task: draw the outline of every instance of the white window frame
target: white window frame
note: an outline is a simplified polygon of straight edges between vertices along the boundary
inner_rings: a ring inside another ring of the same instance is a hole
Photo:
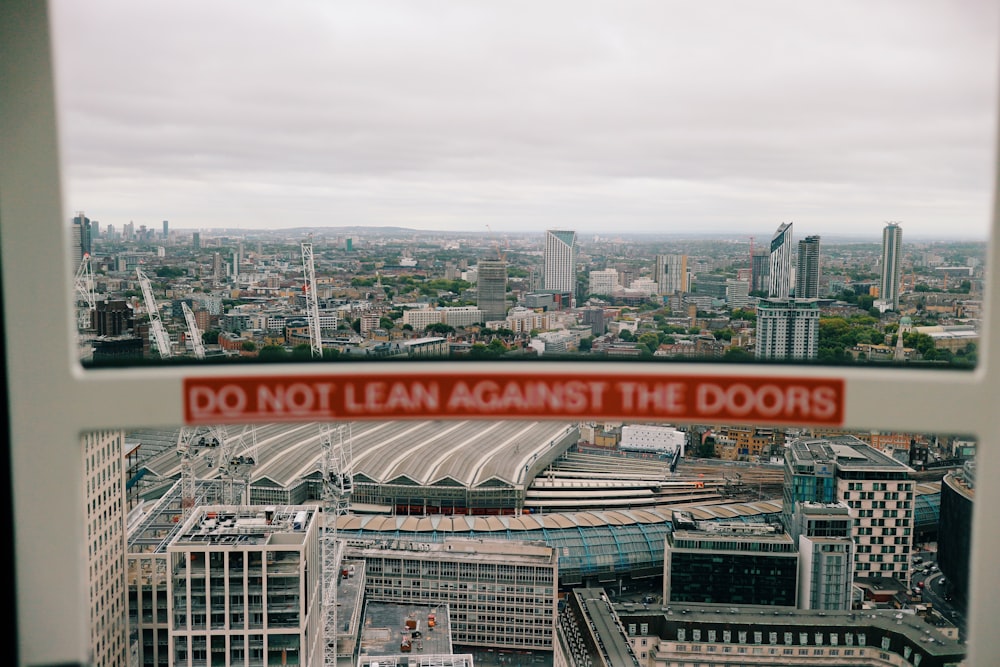
[[[62,207],[47,5],[39,0],[8,0],[0,5],[0,227],[9,400],[12,483],[16,569],[19,665],[87,664],[89,643],[81,432],[96,429],[176,426],[182,422],[182,378],[213,375],[218,370],[191,368],[92,370],[84,372],[76,356],[66,211]],[[988,257],[990,276],[979,366],[973,371],[942,371],[678,364],[643,372],[670,374],[740,374],[843,378],[846,386],[845,427],[972,434],[979,438],[977,504],[981,508],[1000,506],[1000,472],[1000,357],[991,353],[1000,348],[1000,293],[998,281],[1000,227],[995,203]],[[1000,665],[1000,633],[994,632],[994,619],[1000,618],[1000,569],[992,563],[1000,548],[1000,523],[982,510],[975,515],[970,618],[969,665]],[[269,365],[227,369],[227,375],[318,374],[318,367]],[[635,372],[635,364],[586,365],[588,374]],[[461,371],[476,375],[489,371],[488,366],[463,364]],[[408,369],[431,374],[445,367],[436,363]],[[542,361],[531,367],[532,374],[551,372],[551,364]],[[336,366],[322,365],[322,374],[337,373]]]

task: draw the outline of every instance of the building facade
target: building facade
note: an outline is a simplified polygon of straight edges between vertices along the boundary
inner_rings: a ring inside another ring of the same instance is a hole
[[[794,541],[780,526],[761,524],[695,522],[687,512],[674,512],[673,531],[667,536],[664,557],[663,604],[678,603],[796,607],[798,592],[798,554]]]
[[[801,299],[814,299],[819,298],[820,266],[820,236],[809,236],[799,242],[796,266],[795,285],[795,297]]]
[[[854,577],[888,577],[898,579],[909,588],[911,555],[914,531],[914,497],[915,483],[911,478],[911,468],[852,436],[845,435],[826,438],[802,438],[789,443],[785,451],[784,513],[786,525],[792,525],[791,517],[802,502],[827,504],[837,502],[845,504],[850,510],[853,520],[851,536],[855,543]]]
[[[507,263],[503,260],[479,260],[478,265],[477,288],[477,306],[483,313],[486,321],[503,319],[507,312]]]
[[[572,231],[548,230],[545,237],[543,290],[556,291],[574,293],[576,288],[576,233]]]
[[[88,591],[90,600],[90,626],[92,658],[91,664],[95,667],[124,667],[130,664],[127,619],[127,591],[125,571],[126,551],[126,487],[124,432],[119,430],[88,432],[82,436],[85,476]]]
[[[318,507],[309,505],[277,507],[210,506],[197,507],[167,549],[169,573],[168,604],[170,611],[169,653],[172,665],[194,667],[199,665],[296,664],[306,665],[321,664],[323,643],[321,603],[322,582]]]
[[[884,303],[884,308],[892,310],[899,310],[900,282],[902,267],[902,231],[898,223],[888,223],[883,230],[883,240],[881,266],[881,285],[879,301]]]
[[[597,295],[608,296],[613,294],[620,287],[617,270],[611,268],[589,272],[589,293]]]
[[[793,227],[792,223],[782,223],[773,236],[770,243],[768,281],[768,296],[772,298],[785,299],[790,296],[792,285],[791,264],[792,252],[792,241]]]
[[[819,350],[819,327],[820,309],[816,300],[783,299],[766,299],[759,302],[757,306],[757,314],[755,358],[767,360],[807,360],[816,358]]]
[[[688,291],[687,276],[687,256],[680,254],[668,254],[666,255],[656,255],[656,262],[655,277],[657,284],[657,293],[663,295]]]
[[[820,503],[800,502],[792,514],[792,525],[788,528],[799,549],[799,608],[811,610],[850,610],[852,603],[854,544],[852,537],[853,518],[847,505],[840,503]]]
[[[370,601],[420,605],[449,605],[454,644],[499,649],[517,649],[549,651],[553,650],[558,584],[558,558],[554,549],[542,543],[519,543],[471,539],[453,539],[440,543],[394,542],[385,544],[373,541],[347,540],[346,557],[365,559],[367,573],[366,596]]]

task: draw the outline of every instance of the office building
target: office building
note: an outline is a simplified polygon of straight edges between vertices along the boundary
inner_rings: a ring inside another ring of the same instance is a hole
[[[657,293],[661,295],[667,295],[688,291],[687,276],[687,256],[679,254],[669,254],[665,255],[656,255],[655,279],[657,284]]]
[[[589,286],[588,293],[594,295],[607,296],[611,295],[620,287],[617,270],[610,268],[590,272],[589,277]]]
[[[792,285],[791,265],[793,223],[782,223],[773,236],[770,243],[768,285],[768,297],[784,299],[790,296]]]
[[[192,667],[198,665],[294,664],[311,665],[322,663],[321,563],[318,507],[307,505],[274,507],[210,505],[195,508],[166,548],[169,583],[167,602],[171,621],[168,652],[171,665]]]
[[[819,298],[820,262],[820,236],[809,236],[798,242],[798,250],[795,279],[795,297],[801,299],[812,299]]]
[[[454,644],[471,647],[552,651],[558,587],[558,556],[555,549],[542,543],[494,541],[479,539],[447,539],[442,543],[402,541],[383,542],[347,539],[346,557],[365,560],[367,573],[366,598],[371,602],[392,602],[410,605],[447,605],[451,618],[451,631]]]
[[[726,280],[725,295],[727,306],[732,309],[746,309],[749,305],[749,293],[750,283],[745,280],[733,279],[731,278]]]
[[[910,573],[909,565],[914,531],[914,481],[910,480],[911,468],[852,436],[844,435],[825,438],[799,439],[789,443],[785,450],[784,514],[786,526],[794,523],[792,518],[800,503],[842,503],[849,507],[854,519],[851,536],[855,543],[854,564],[855,577],[893,577],[909,585]]]
[[[576,233],[572,231],[547,230],[545,239],[543,290],[574,293],[576,286]]]
[[[503,260],[480,260],[478,264],[477,291],[477,307],[484,312],[485,321],[504,319],[507,312],[507,263]]]
[[[798,554],[794,540],[778,525],[695,521],[689,512],[675,511],[673,515],[673,531],[667,535],[664,556],[663,604],[679,603],[795,607],[798,593]]]
[[[90,632],[93,667],[127,667],[128,661],[127,591],[125,573],[126,545],[126,514],[125,433],[120,430],[86,432],[82,437],[83,456],[85,477],[88,592],[90,603]]]
[[[808,360],[816,358],[818,353],[820,309],[816,300],[781,299],[762,299],[757,306],[757,314],[755,358],[766,360]]]
[[[879,301],[884,309],[896,311],[899,307],[900,283],[902,264],[902,231],[898,223],[893,222],[886,225],[883,230],[881,269],[881,287]]]
[[[71,232],[72,252],[72,270],[75,272],[80,263],[85,256],[91,254],[92,250],[92,231],[91,220],[84,215],[81,211],[72,220]]]
[[[799,608],[813,610],[851,610],[853,577],[854,543],[852,537],[853,518],[847,505],[840,503],[823,503],[799,502],[792,513],[792,521],[789,530],[799,549]]]
[[[938,566],[949,582],[949,591],[962,603],[968,603],[971,584],[969,566],[972,553],[972,521],[975,502],[976,464],[974,460],[965,461],[962,469],[948,473],[941,482],[940,515],[938,534]]]
[[[201,249],[201,238],[199,232],[193,232],[192,237],[192,247],[195,251]]]
[[[169,236],[169,224],[167,220],[163,220],[162,225],[162,237],[165,241]]]

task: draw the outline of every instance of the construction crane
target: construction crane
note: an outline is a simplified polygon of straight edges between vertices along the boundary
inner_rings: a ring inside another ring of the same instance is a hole
[[[337,667],[337,635],[338,631],[337,590],[342,570],[343,546],[338,540],[337,524],[340,517],[346,515],[349,510],[353,488],[353,462],[351,429],[350,424],[333,425],[325,422],[319,425],[323,452],[322,463],[322,494],[324,518],[324,530],[321,544],[322,572],[323,578],[322,599],[324,642],[324,667]]]
[[[78,322],[78,329],[82,330],[91,328],[93,320],[92,314],[96,309],[96,290],[91,261],[89,253],[85,253],[75,275],[74,284],[78,308],[77,314]]]
[[[144,299],[145,306],[149,316],[152,336],[161,360],[172,357],[172,352],[169,338],[160,319],[158,310],[149,279],[138,266],[136,270]]]
[[[493,237],[492,241],[496,251],[498,260],[504,262],[506,261],[506,251],[502,249],[501,245],[499,241],[496,237]],[[487,224],[486,227],[489,232],[492,237],[493,235],[492,229],[489,224]]]
[[[182,308],[187,326],[188,337],[192,343],[192,350],[196,359],[204,359],[205,355],[205,350],[202,338],[202,334],[198,326],[193,312],[186,302],[182,302]]]
[[[301,245],[304,281],[303,289],[306,297],[308,313],[307,317],[312,358],[322,358],[323,354],[316,282],[312,243],[304,241]]]
[[[239,434],[232,434],[223,426],[183,427],[178,434],[177,453],[181,460],[181,494],[182,516],[187,517],[196,505],[205,503],[206,499],[196,498],[196,483],[198,479],[195,469],[196,462],[202,457],[210,469],[206,479],[221,479],[222,487],[218,502],[229,505],[247,504],[250,499],[243,496],[249,487],[250,475],[256,463],[256,429],[252,426],[245,426]]]

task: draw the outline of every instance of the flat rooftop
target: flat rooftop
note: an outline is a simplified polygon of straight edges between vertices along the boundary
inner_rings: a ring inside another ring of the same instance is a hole
[[[202,545],[223,545],[228,546],[277,544],[288,545],[303,544],[310,529],[317,516],[318,509],[315,505],[275,506],[210,506],[196,507],[172,543],[177,546]]]
[[[360,641],[360,655],[363,660],[367,655],[369,664],[379,656],[392,657],[401,664],[404,657],[424,655],[450,655],[452,651],[450,616],[447,605],[420,606],[375,602],[369,602],[365,608]],[[410,651],[400,650],[407,640],[410,645]],[[428,624],[432,615],[434,619],[434,627]]]

